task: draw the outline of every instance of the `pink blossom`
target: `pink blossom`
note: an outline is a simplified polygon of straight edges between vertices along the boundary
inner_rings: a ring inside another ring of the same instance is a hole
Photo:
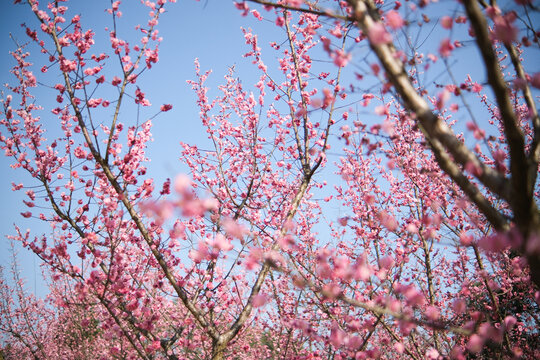
[[[340,25],[336,25],[333,29],[329,30],[329,33],[337,38],[342,38],[343,35],[341,26]]]
[[[480,93],[482,89],[482,85],[479,84],[475,82],[472,85],[472,89],[471,87],[472,92],[476,93]]]
[[[248,231],[244,226],[233,219],[229,218],[227,218],[222,221],[223,230],[224,229],[227,234],[228,235],[234,237],[238,239],[243,239],[244,235],[248,233]]]
[[[137,88],[135,94],[135,103],[144,106],[149,106],[151,105],[149,101],[145,98],[145,94],[142,92],[141,92],[139,88]]]
[[[443,16],[440,21],[442,27],[446,29],[451,29],[453,26],[453,18],[449,16]]]
[[[439,52],[441,56],[445,58],[449,57],[451,53],[454,49],[454,45],[451,43],[450,39],[446,38],[442,40],[439,47]]]
[[[330,39],[324,36],[321,36],[321,41],[323,44],[323,48],[327,53],[331,54],[331,48],[330,50],[331,41]]]
[[[230,241],[226,237],[221,234],[217,234],[211,244],[214,248],[220,251],[228,251],[232,250],[233,246]]]
[[[324,88],[323,91],[324,97],[322,103],[322,108],[324,109],[334,103],[335,99],[334,92],[331,90],[327,88]]]
[[[378,64],[374,63],[370,65],[370,66],[372,70],[374,75],[377,76],[379,75],[380,70],[380,66]]]
[[[432,348],[429,348],[426,352],[425,356],[426,358],[427,359],[434,360],[438,359],[440,354],[439,353],[436,349]]]
[[[286,251],[290,249],[291,247],[295,245],[295,241],[293,236],[289,234],[278,238],[278,243],[283,250]]]
[[[459,237],[460,241],[461,244],[465,246],[470,246],[473,242],[473,237],[464,232],[462,232]]]
[[[513,316],[509,315],[504,318],[505,331],[511,331],[517,322],[516,318]]]
[[[388,118],[384,120],[381,126],[381,129],[384,131],[391,137],[395,135],[395,131],[394,124]]]
[[[89,99],[87,102],[88,107],[93,108],[94,108],[100,105],[102,101],[102,99],[100,98],[98,99]]]
[[[396,344],[395,342],[393,346],[394,348],[399,354],[403,354],[405,349],[404,345],[400,342],[397,342]]]
[[[384,210],[383,210],[378,214],[381,224],[385,227],[390,231],[394,231],[398,229],[398,224],[394,217],[390,214]]]
[[[439,318],[440,314],[440,312],[438,308],[434,306],[431,305],[427,307],[426,312],[426,317],[431,320],[436,320]]]
[[[538,72],[533,75],[532,76],[530,81],[532,86],[536,88],[540,89],[540,72]]]
[[[389,43],[392,41],[392,37],[387,31],[382,23],[376,22],[378,23],[373,24],[369,30],[368,37],[370,41],[373,45],[381,45]]]
[[[251,12],[255,18],[256,18],[260,21],[264,20],[263,19],[263,18],[257,10],[252,10]]]
[[[334,60],[334,64],[339,67],[343,67],[347,65],[350,60],[351,60],[352,56],[350,53],[346,53],[346,52],[340,49],[338,49],[333,52],[332,52],[331,56]]]
[[[113,86],[116,86],[120,84],[121,82],[122,84],[122,79],[118,78],[120,77],[114,76],[112,82],[111,82]]]
[[[67,72],[75,71],[77,68],[77,62],[75,61],[64,59],[63,58],[60,62],[60,67],[62,72],[69,73]]]
[[[234,4],[236,8],[243,11],[242,14],[242,16],[247,16],[247,15],[249,11],[249,7],[245,1],[240,2],[236,2],[235,0]]]
[[[425,302],[425,298],[423,294],[417,290],[416,289],[413,285],[410,285],[405,287],[403,294],[407,300],[410,305],[415,306],[420,306],[424,304]]]
[[[346,334],[342,329],[341,330],[337,324],[334,324],[331,330],[330,336],[329,339],[332,345],[336,347],[340,347],[344,342],[346,337]]]
[[[162,112],[166,112],[172,109],[173,106],[170,104],[165,104],[161,105],[160,109]]]
[[[404,26],[404,21],[400,14],[396,11],[392,10],[388,11],[385,16],[386,18],[386,22],[389,27],[395,30],[400,28]]]
[[[372,269],[368,266],[365,264],[359,264],[354,267],[353,275],[356,280],[365,281],[369,280],[369,279],[373,273]]]
[[[300,8],[304,1],[305,0],[285,0],[284,2],[288,5],[292,7],[299,8]]]
[[[473,353],[478,353],[482,348],[484,344],[484,342],[480,336],[476,334],[473,334],[470,338],[467,344],[467,350],[468,350]]]
[[[252,300],[252,305],[254,308],[258,308],[263,306],[267,303],[268,299],[268,297],[266,294],[260,293],[256,295],[255,295],[253,299]]]
[[[187,176],[183,174],[179,174],[175,179],[174,183],[174,187],[175,191],[179,194],[185,194],[191,187],[192,183],[188,176]]]
[[[197,251],[194,249],[190,250],[189,255],[190,259],[194,261],[195,263],[199,263],[203,260],[207,258],[208,254],[208,246],[203,242],[199,242]]]
[[[509,247],[508,234],[495,234],[491,236],[482,237],[478,242],[478,246],[486,251],[491,252],[500,252],[504,250]]]
[[[253,270],[259,263],[259,262],[263,256],[262,250],[259,248],[252,248],[248,256],[244,262],[244,265],[247,270]]]
[[[443,90],[445,91],[440,92],[437,96],[436,108],[440,111],[444,108],[445,103],[450,99],[451,95],[447,90]]]
[[[516,18],[507,15],[503,16],[496,16],[494,20],[495,25],[494,28],[494,38],[506,44],[509,44],[516,40],[518,35],[519,31],[513,23]]]

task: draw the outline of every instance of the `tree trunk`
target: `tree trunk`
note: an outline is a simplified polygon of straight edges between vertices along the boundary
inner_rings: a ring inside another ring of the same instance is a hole
[[[212,343],[212,355],[211,359],[214,360],[222,360],[223,358],[226,347],[227,344],[222,341],[216,340],[215,339]]]

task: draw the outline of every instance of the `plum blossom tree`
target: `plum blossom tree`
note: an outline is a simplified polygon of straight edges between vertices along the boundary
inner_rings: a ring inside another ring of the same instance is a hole
[[[13,191],[26,191],[24,217],[49,223],[52,232],[38,237],[17,228],[13,237],[42,261],[50,280],[48,303],[27,296],[14,268],[14,292],[4,280],[1,287],[3,356],[31,358],[211,359],[482,358],[534,358],[539,356],[540,282],[540,215],[537,208],[540,125],[535,98],[540,74],[528,71],[526,57],[538,50],[537,9],[530,1],[496,3],[362,0],[315,2],[299,0],[234,2],[243,15],[274,22],[277,32],[266,48],[252,29],[243,29],[247,58],[251,60],[258,79],[246,87],[232,67],[216,91],[206,85],[211,74],[195,62],[195,79],[189,80],[211,148],[182,143],[178,154],[190,173],[158,184],[145,168],[153,117],[141,122],[122,117],[122,110],[134,105],[141,112],[152,107],[139,81],[159,60],[158,21],[170,4],[163,0],[140,2],[149,9],[147,22],[135,28],[141,40],[129,43],[116,25],[123,13],[120,1],[110,2],[109,53],[98,50],[93,30],[84,27],[84,16],[72,15],[62,0],[47,5],[26,1],[39,29],[25,27],[31,43],[13,50],[15,85],[9,85],[2,101],[1,146],[15,167],[30,173],[33,184],[13,184]],[[45,55],[40,72],[60,75],[48,86],[57,95],[54,107],[41,102],[35,92],[43,83],[32,70],[30,46]],[[466,73],[455,62],[476,53],[482,72]],[[172,110],[171,104],[162,104],[159,112]]]

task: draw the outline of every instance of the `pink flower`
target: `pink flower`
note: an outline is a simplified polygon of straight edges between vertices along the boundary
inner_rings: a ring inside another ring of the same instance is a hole
[[[247,232],[248,232],[247,229],[236,221],[232,219],[228,218],[227,218],[222,221],[223,230],[224,229],[226,233],[230,236],[238,239],[242,239]]]
[[[480,93],[480,92],[482,89],[482,85],[479,84],[475,82],[472,86],[471,91],[475,93]]]
[[[406,298],[409,304],[413,306],[422,305],[425,303],[425,298],[423,294],[417,290],[416,289],[413,285],[408,285],[410,286],[405,286],[405,288],[403,292],[404,297]]]
[[[112,85],[115,86],[120,85],[118,84],[122,83],[122,79],[118,78],[120,77],[114,76],[112,81]]]
[[[462,232],[459,237],[460,241],[460,244],[464,246],[469,246],[471,245],[473,241],[473,237],[469,235],[468,235],[464,232]]]
[[[375,113],[378,115],[384,116],[382,115],[388,116],[389,114],[388,107],[383,105],[380,105],[375,108]]]
[[[370,65],[371,68],[375,76],[378,76],[380,71],[380,66],[378,64],[374,63]]]
[[[73,71],[75,71],[77,68],[77,63],[78,62],[64,59],[61,59],[60,63],[60,67],[61,71],[67,73]]]
[[[438,359],[439,355],[439,353],[436,349],[432,348],[429,348],[426,352],[425,356],[426,358],[427,359],[434,360]]]
[[[303,0],[286,0],[285,3],[290,6],[292,7],[299,8],[303,4]]]
[[[141,92],[139,88],[137,88],[135,94],[135,103],[144,106],[149,106],[151,105],[149,101],[145,98],[145,93]]]
[[[510,331],[514,326],[517,322],[516,318],[512,316],[508,315],[510,316],[506,316],[504,320],[504,324],[506,329],[506,331]]]
[[[330,54],[331,50],[330,48],[331,42],[332,41],[328,38],[323,36],[321,38],[321,42],[323,43],[323,47],[326,52]]]
[[[350,60],[351,60],[352,56],[350,53],[346,53],[346,52],[340,49],[336,49],[331,55],[334,61],[334,64],[339,67],[343,67],[347,65]]]
[[[530,81],[532,86],[536,88],[540,89],[540,72],[536,73],[532,76]]]
[[[504,250],[509,247],[508,234],[494,234],[494,235],[481,238],[478,243],[479,247],[483,249],[488,252],[500,252]]]
[[[369,30],[368,38],[373,45],[380,45],[389,43],[392,41],[392,37],[387,31],[382,23],[374,23]]]
[[[443,108],[445,103],[449,100],[451,95],[450,94],[447,90],[444,90],[437,95],[437,99],[436,106],[439,111],[441,111]]]
[[[188,176],[187,176],[183,174],[179,174],[175,179],[174,183],[174,187],[175,191],[179,194],[185,194],[187,190],[188,191],[191,186],[191,181]]]
[[[327,88],[324,88],[323,90],[324,98],[322,104],[322,108],[324,109],[331,105],[334,101],[335,99],[334,92],[331,90]]]
[[[295,243],[294,238],[291,234],[278,238],[278,243],[282,249],[286,251],[292,246],[294,246]]]
[[[467,350],[468,350],[473,353],[477,353],[478,352],[482,349],[484,342],[480,336],[476,334],[473,334],[470,338],[467,344]]]
[[[448,38],[446,38],[442,40],[439,47],[439,52],[442,57],[449,57],[452,51],[453,49],[454,51],[454,46]]]
[[[329,339],[333,346],[338,347],[342,345],[345,340],[346,336],[345,332],[339,328],[337,324],[333,324],[335,325],[332,328],[331,333]]]
[[[254,16],[256,18],[260,21],[264,20],[263,19],[263,18],[257,10],[252,10],[251,12]]]
[[[371,276],[373,273],[372,269],[371,269],[365,264],[358,264],[354,269],[353,273],[353,277],[357,280],[363,281],[367,281]]]
[[[160,109],[162,112],[166,112],[172,109],[173,106],[170,104],[165,104],[161,105]]]
[[[256,308],[260,307],[266,304],[268,300],[266,294],[262,294],[260,293],[255,296],[254,297],[252,301],[252,305],[255,309]]]
[[[506,16],[499,16],[495,17],[494,22],[495,24],[493,34],[496,39],[506,44],[509,44],[517,39],[518,32],[519,32],[517,28],[513,25],[514,18],[510,16],[504,15]]]
[[[452,302],[451,307],[455,313],[456,312],[458,314],[463,314],[466,310],[467,305],[466,304],[465,300],[461,299],[456,299]]]
[[[341,30],[341,26],[337,25],[332,29],[328,32],[337,38],[342,38],[343,34]]]
[[[440,312],[438,308],[430,305],[430,306],[427,307],[426,312],[426,317],[431,320],[436,320],[439,318]]]
[[[390,231],[394,231],[398,228],[398,224],[395,218],[390,214],[384,210],[379,213],[379,219],[382,225],[388,229]]]
[[[100,98],[96,99],[92,98],[87,101],[87,104],[89,108],[94,108],[100,105],[102,101],[102,99]]]
[[[208,256],[208,247],[205,243],[201,242],[199,242],[198,248],[197,250],[193,249],[189,252],[189,255],[190,259],[194,261],[195,263],[199,263],[203,260]]]
[[[383,122],[381,126],[381,129],[387,133],[391,137],[395,135],[395,132],[394,125],[387,117]]]
[[[440,21],[441,22],[441,26],[446,29],[451,29],[453,26],[453,21],[452,17],[448,16],[443,16]]]
[[[234,2],[235,7],[238,9],[243,11],[242,14],[242,16],[246,16],[247,15],[249,11],[249,7],[245,1],[240,2],[242,3],[236,2]]]
[[[389,27],[395,30],[400,28],[404,26],[404,21],[400,15],[397,11],[391,10],[386,15],[386,22]]]
[[[220,251],[228,251],[232,250],[233,246],[230,241],[221,234],[217,234],[213,241],[211,245],[216,249]]]

